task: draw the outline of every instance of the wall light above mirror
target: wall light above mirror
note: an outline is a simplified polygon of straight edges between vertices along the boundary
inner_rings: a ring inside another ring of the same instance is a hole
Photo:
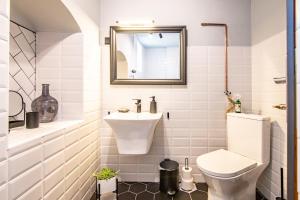
[[[111,63],[110,80],[111,84],[122,85],[186,85],[186,26],[180,26],[148,27],[132,27],[110,26],[110,54]]]

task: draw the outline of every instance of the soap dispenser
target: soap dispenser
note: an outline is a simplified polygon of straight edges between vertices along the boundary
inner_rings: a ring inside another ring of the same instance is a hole
[[[152,100],[150,103],[150,113],[157,113],[157,102],[155,100],[155,96],[154,96],[149,97],[153,99]]]

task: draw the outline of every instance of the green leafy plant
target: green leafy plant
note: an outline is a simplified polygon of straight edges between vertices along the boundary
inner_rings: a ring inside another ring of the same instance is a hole
[[[96,180],[107,180],[112,178],[116,176],[117,176],[118,172],[110,168],[103,168],[99,171],[94,173],[93,176],[94,176],[98,179]]]

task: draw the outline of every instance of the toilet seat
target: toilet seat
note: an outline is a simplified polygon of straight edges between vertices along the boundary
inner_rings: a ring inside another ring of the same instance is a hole
[[[202,171],[208,175],[223,178],[228,178],[237,176],[256,167],[257,166],[257,162],[246,157],[223,149],[221,149],[199,156],[197,159],[197,164],[201,171]]]

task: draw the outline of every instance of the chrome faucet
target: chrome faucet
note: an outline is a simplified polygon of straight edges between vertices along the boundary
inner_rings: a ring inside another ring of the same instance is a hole
[[[140,113],[141,113],[141,99],[132,99],[138,101],[135,103],[137,107],[137,111],[135,112]]]

